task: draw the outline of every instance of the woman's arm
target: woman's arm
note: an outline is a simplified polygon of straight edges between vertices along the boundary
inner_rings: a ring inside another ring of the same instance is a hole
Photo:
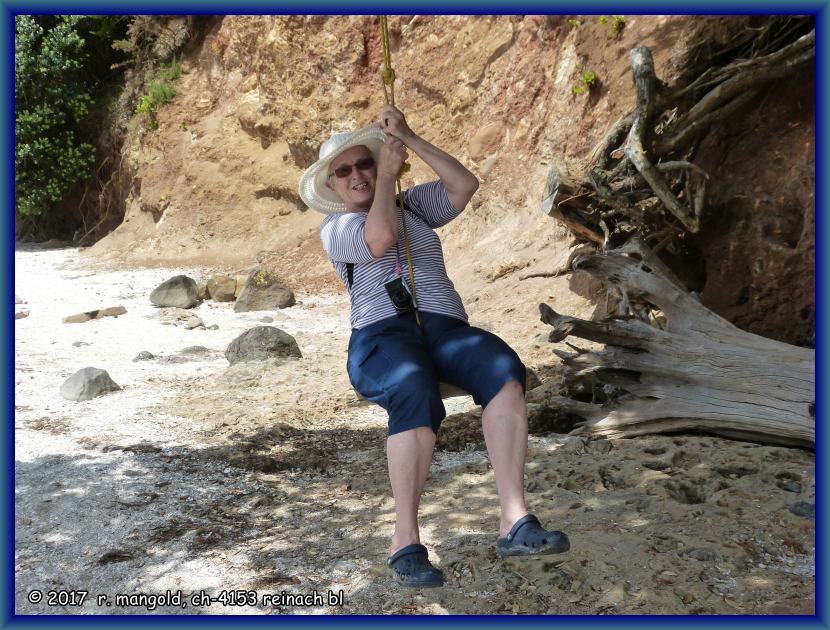
[[[364,237],[373,256],[380,257],[384,255],[388,249],[396,244],[398,239],[398,212],[395,202],[396,189],[395,184],[397,175],[402,165],[407,158],[406,147],[399,139],[389,137],[381,148],[377,168],[373,201],[368,213],[365,225]]]
[[[478,188],[479,182],[477,178],[456,159],[447,153],[428,142],[413,132],[409,127],[402,112],[391,105],[385,105],[382,111],[381,129],[387,134],[397,138],[413,151],[431,167],[439,177],[447,190],[448,196],[454,207],[460,211],[464,209]]]

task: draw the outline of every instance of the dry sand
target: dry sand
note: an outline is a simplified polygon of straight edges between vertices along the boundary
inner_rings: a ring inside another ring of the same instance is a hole
[[[15,602],[16,614],[519,613],[554,614],[741,614],[812,613],[814,609],[814,521],[789,510],[795,503],[814,504],[814,453],[695,435],[655,436],[611,442],[549,434],[530,437],[527,477],[528,505],[547,524],[570,534],[573,550],[561,556],[499,560],[494,551],[498,513],[492,474],[477,435],[476,407],[467,396],[446,400],[449,417],[422,504],[422,539],[448,579],[443,589],[406,591],[391,586],[384,563],[394,512],[386,474],[384,413],[357,400],[344,374],[349,308],[344,294],[299,295],[296,307],[274,312],[234,313],[232,305],[206,302],[192,310],[216,330],[189,330],[166,322],[147,298],[154,287],[174,274],[208,277],[210,269],[95,269],[74,249],[44,250],[29,247],[15,253],[15,291],[31,314],[15,322]],[[303,359],[228,367],[223,350],[241,332],[266,323],[296,336]],[[58,387],[68,376],[86,365],[105,369],[123,389],[84,403],[61,399]],[[117,605],[115,595],[163,594],[181,592],[184,605]],[[79,324],[60,323],[66,315],[117,304],[127,308],[127,314]],[[554,372],[534,339],[533,365],[544,378]],[[279,599],[284,592],[325,598],[301,607]],[[203,592],[225,600],[196,606],[191,598]],[[157,359],[132,362],[139,351],[150,351]],[[508,321],[490,320],[490,329],[510,328]],[[200,353],[181,353],[192,345],[205,347]],[[342,605],[325,599],[342,591]]]

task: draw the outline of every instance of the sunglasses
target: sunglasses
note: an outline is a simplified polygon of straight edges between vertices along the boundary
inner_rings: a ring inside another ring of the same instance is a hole
[[[359,170],[363,171],[371,169],[376,164],[372,156],[358,160],[354,165],[342,165],[337,168],[327,176],[330,178],[334,175],[338,178],[343,178],[348,177],[352,172],[354,166]]]

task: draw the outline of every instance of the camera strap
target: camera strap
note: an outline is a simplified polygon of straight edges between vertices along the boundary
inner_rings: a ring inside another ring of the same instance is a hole
[[[347,261],[346,266],[348,285],[349,290],[351,290],[354,283],[354,263],[348,262]],[[398,277],[402,277],[402,271],[400,263],[400,257],[399,244],[396,244],[396,273]],[[403,204],[398,196],[396,196],[395,201],[397,207],[399,207],[403,212]]]

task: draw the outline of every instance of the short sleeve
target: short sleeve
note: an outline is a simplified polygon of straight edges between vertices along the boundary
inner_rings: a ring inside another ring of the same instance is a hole
[[[372,254],[365,240],[364,232],[367,214],[363,212],[346,212],[328,215],[321,224],[321,238],[323,245],[331,260],[338,262],[351,263],[366,263],[377,259]]]
[[[449,198],[444,184],[440,180],[417,185],[404,192],[404,198],[407,209],[418,215],[429,227],[436,228],[443,226],[459,215],[461,211],[455,208]]]

